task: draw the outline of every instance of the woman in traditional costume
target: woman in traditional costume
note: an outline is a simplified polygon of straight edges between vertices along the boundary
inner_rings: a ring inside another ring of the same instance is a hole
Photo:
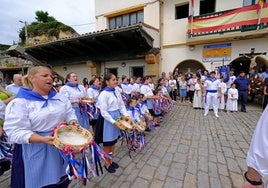
[[[69,99],[71,103],[76,115],[78,120],[78,124],[82,126],[84,128],[89,129],[89,117],[86,112],[86,105],[83,103],[81,101],[82,98],[87,98],[87,93],[85,87],[79,84],[78,83],[78,79],[76,73],[72,72],[70,72],[66,77],[66,85],[62,86],[59,91],[60,94],[62,94]]]
[[[66,170],[67,164],[60,154],[58,149],[52,145],[54,138],[52,134],[54,127],[62,122],[72,123],[76,117],[69,100],[65,97],[51,90],[53,83],[51,70],[46,67],[38,66],[31,68],[23,80],[26,87],[21,88],[15,99],[10,102],[7,106],[5,115],[4,130],[8,137],[10,143],[15,143],[15,146],[13,156],[11,176],[11,188],[26,187],[24,188],[57,187],[68,187],[69,182],[70,182],[66,175]]]
[[[118,139],[121,135],[120,129],[117,127],[119,122],[117,121],[121,115],[128,116],[128,114],[120,93],[115,89],[117,85],[117,79],[114,74],[108,73],[110,74],[105,75],[102,85],[102,90],[98,98],[98,105],[100,109],[101,115],[104,119],[103,124],[103,130],[99,132],[97,136],[102,136],[103,148],[105,153],[109,153],[113,156],[115,153],[115,145]],[[110,173],[114,173],[119,166],[117,163],[112,160],[112,158],[107,158],[105,165],[106,170]],[[101,127],[97,127],[97,129]],[[96,125],[99,126],[101,125]]]

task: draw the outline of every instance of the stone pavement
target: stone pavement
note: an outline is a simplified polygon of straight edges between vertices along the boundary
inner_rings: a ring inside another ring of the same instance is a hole
[[[217,119],[211,110],[206,118],[203,116],[204,110],[195,110],[187,103],[181,103],[177,102],[172,111],[165,115],[160,127],[146,134],[147,146],[140,152],[132,155],[132,159],[128,156],[127,147],[118,142],[116,153],[114,160],[119,163],[120,167],[114,174],[110,174],[104,169],[104,174],[91,180],[86,187],[93,188],[163,188],[197,188],[240,188],[243,181],[243,173],[246,169],[246,164],[245,160],[250,141],[256,124],[262,112],[261,106],[247,106],[247,113],[238,112],[232,113],[220,112]],[[6,172],[0,179],[0,188],[9,187],[9,182],[10,172]],[[73,181],[69,188],[83,187],[78,182]]]

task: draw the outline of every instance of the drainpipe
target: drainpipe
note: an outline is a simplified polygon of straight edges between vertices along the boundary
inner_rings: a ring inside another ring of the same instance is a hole
[[[159,61],[159,71],[158,71],[159,73],[157,74],[161,75],[162,59],[163,42],[163,23],[164,25],[163,21],[164,17],[163,19],[164,13],[164,2],[163,0],[159,0],[159,34],[160,32],[159,37],[160,48]]]

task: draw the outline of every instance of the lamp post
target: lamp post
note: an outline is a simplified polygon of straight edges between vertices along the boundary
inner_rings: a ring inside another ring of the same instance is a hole
[[[28,22],[19,20],[20,23],[24,23],[25,27],[25,44],[27,44],[28,40],[28,36],[27,27],[27,23]]]

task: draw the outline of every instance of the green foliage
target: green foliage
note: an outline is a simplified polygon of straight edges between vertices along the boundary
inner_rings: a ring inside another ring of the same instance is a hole
[[[73,28],[62,23],[56,20],[54,17],[50,16],[49,15],[47,12],[41,11],[36,11],[35,13],[36,15],[35,20],[36,18],[36,22],[33,22],[27,26],[28,37],[32,37],[39,36],[43,34],[47,34],[49,36],[54,36],[57,38],[58,38],[60,31],[69,31],[73,33],[77,32],[73,29]],[[25,37],[25,27],[26,26],[22,27],[19,33],[19,36],[23,44],[24,43],[25,43],[26,38]]]
[[[0,44],[0,51],[4,51],[7,50],[10,46],[11,45]]]
[[[49,15],[47,11],[46,12],[42,11],[37,11],[35,12],[36,16],[35,19],[39,22],[44,23],[57,21],[56,20],[54,17],[50,16]]]
[[[7,60],[5,60],[5,63],[7,67],[14,67],[14,63],[10,62]]]
[[[51,29],[47,29],[49,30],[47,31],[50,36],[56,36],[56,38],[59,34],[59,31],[55,28],[49,28]]]

